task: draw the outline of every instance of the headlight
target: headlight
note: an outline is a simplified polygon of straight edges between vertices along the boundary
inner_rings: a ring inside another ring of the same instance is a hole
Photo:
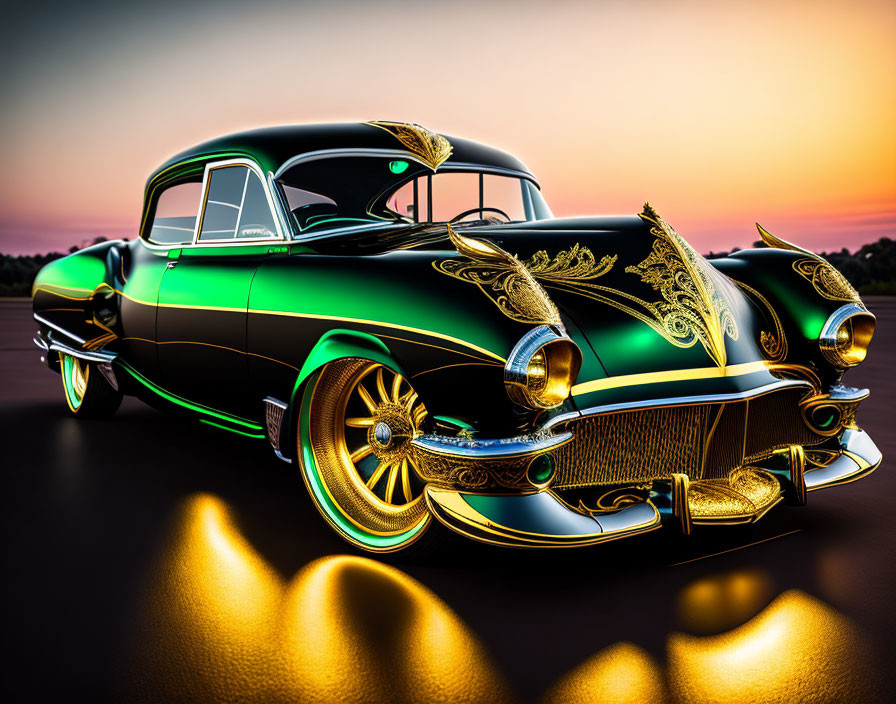
[[[552,326],[540,326],[527,333],[515,346],[505,366],[505,384],[511,399],[520,404],[536,409],[554,408],[562,404],[569,395],[581,365],[582,357],[579,348],[559,328]]]
[[[864,360],[876,326],[876,318],[862,305],[853,303],[841,307],[828,318],[819,337],[820,350],[827,361],[839,368],[845,368],[855,366]]]

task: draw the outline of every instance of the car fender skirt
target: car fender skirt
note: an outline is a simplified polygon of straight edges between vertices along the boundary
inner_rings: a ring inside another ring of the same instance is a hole
[[[483,542],[513,547],[574,547],[594,544],[656,529],[661,525],[660,512],[649,502],[639,503],[612,514],[605,514],[598,517],[583,514],[573,510],[550,491],[511,495],[487,495],[456,491],[429,486],[426,490],[426,499],[431,512],[441,523],[458,533]]]

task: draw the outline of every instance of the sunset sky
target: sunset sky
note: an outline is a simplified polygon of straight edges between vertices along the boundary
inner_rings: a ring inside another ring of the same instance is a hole
[[[556,215],[637,212],[646,199],[702,252],[747,246],[756,239],[755,220],[777,235],[815,249],[851,248],[896,233],[896,4],[893,0],[720,2],[716,1],[502,2],[260,2],[251,3],[156,0],[150,3],[36,3],[3,11],[0,134],[5,167],[0,175],[0,252],[27,253],[63,249],[96,236],[135,236],[146,176],[169,156],[199,141],[230,132],[274,124],[381,119],[419,122],[435,130],[492,144],[515,154],[534,171]]]

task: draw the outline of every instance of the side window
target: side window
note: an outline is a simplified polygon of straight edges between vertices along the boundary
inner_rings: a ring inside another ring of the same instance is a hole
[[[276,227],[261,180],[255,172],[244,166],[226,166],[210,169],[207,194],[198,241],[246,239],[266,239],[277,237]]]
[[[196,219],[202,191],[202,182],[192,182],[175,185],[162,192],[157,201],[151,228],[147,237],[150,242],[157,244],[184,244],[192,242]]]

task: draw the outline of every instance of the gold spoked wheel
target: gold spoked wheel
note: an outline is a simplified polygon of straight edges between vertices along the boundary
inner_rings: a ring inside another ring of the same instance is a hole
[[[417,473],[412,439],[420,433],[427,411],[408,381],[382,364],[360,359],[348,359],[332,363],[323,369],[308,390],[299,433],[299,449],[304,473],[313,497],[324,515],[347,539],[372,549],[397,549],[417,538],[430,519],[423,497],[424,485]]]
[[[345,416],[343,438],[355,471],[368,489],[387,504],[397,506],[409,504],[420,496],[422,488],[416,480],[416,465],[412,456],[410,441],[419,433],[422,422],[426,416],[426,410],[413,389],[402,376],[379,364],[372,364],[362,370],[350,391],[346,412],[354,414]]]

